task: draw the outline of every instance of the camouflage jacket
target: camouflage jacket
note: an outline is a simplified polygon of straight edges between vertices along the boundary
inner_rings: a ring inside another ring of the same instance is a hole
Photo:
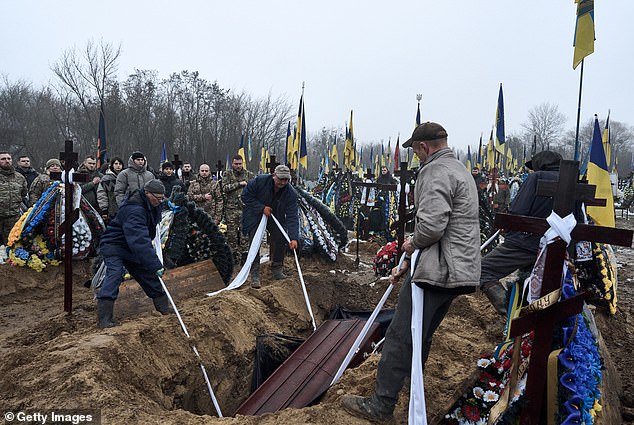
[[[223,208],[223,198],[219,182],[210,178],[205,179],[198,177],[197,179],[191,182],[187,195],[191,199],[196,203],[197,207],[203,208],[218,224],[222,220]],[[211,200],[205,200],[205,194],[211,194]]]
[[[49,174],[45,173],[39,175],[32,183],[29,190],[29,196],[30,206],[34,205],[39,199],[44,192],[51,186],[53,182],[50,178]]]
[[[20,204],[27,195],[28,191],[26,179],[23,175],[15,171],[15,170],[12,166],[9,170],[0,169],[0,217],[12,217],[20,214]]]
[[[243,182],[247,182],[255,178],[255,174],[245,169],[240,173],[238,173],[232,169],[223,172],[221,181],[222,191],[225,196],[225,207],[226,211],[231,211],[236,210],[241,212],[244,205],[240,197],[244,187],[239,183]]]

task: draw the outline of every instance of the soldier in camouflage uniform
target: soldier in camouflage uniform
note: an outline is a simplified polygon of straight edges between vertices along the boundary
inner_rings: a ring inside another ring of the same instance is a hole
[[[205,210],[218,225],[222,219],[223,207],[223,198],[219,182],[211,178],[210,169],[209,164],[201,164],[199,168],[199,173],[196,180],[192,181],[187,193],[188,197],[194,201],[197,206]]]
[[[243,167],[243,158],[239,155],[235,155],[232,160],[232,169],[223,172],[221,184],[222,186],[222,191],[225,196],[225,222],[227,226],[227,230],[226,235],[228,243],[232,250],[236,262],[243,261],[248,251],[248,238],[241,234],[241,218],[244,205],[240,197],[245,186],[246,188],[247,183],[255,177],[254,173],[247,170]]]
[[[51,186],[53,182],[50,178],[50,172],[62,172],[61,163],[57,158],[53,158],[46,161],[45,173],[38,176],[32,183],[29,190],[29,197],[30,205],[34,205],[39,199],[44,192]]]
[[[0,153],[0,245],[6,245],[9,234],[14,225],[20,217],[20,204],[28,192],[27,183],[25,178],[22,174],[18,173],[12,165],[12,157],[8,152],[4,151]]]

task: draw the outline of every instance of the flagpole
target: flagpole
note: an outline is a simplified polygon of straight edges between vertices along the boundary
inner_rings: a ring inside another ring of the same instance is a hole
[[[578,104],[577,117],[576,128],[575,141],[575,145],[574,160],[579,162],[580,145],[579,138],[580,116],[581,110],[582,88],[583,77],[584,65],[584,59],[582,59],[581,64],[580,78],[579,89]]]

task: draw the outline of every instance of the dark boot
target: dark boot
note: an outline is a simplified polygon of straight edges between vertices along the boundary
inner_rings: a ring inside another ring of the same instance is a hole
[[[174,312],[169,304],[169,300],[167,296],[168,295],[163,295],[153,299],[153,304],[154,302],[155,309],[163,315],[167,315],[175,313]]]
[[[272,269],[271,267],[272,272],[272,276],[274,280],[280,280],[288,278],[286,277],[288,276],[283,273],[283,264],[272,264]]]
[[[113,327],[119,325],[114,321],[113,316],[114,300],[108,299],[97,299],[97,326],[100,328],[108,328]]]
[[[485,283],[480,287],[485,294],[498,314],[506,317],[507,311],[507,292],[506,290],[499,281],[489,282]]]
[[[391,420],[393,416],[392,413],[382,410],[372,402],[371,398],[354,395],[345,395],[341,398],[341,402],[345,410],[352,415],[366,419],[374,423],[382,423]]]
[[[260,273],[259,269],[257,270],[251,270],[250,276],[251,280],[251,287],[255,289],[257,289],[261,288],[260,277]]]

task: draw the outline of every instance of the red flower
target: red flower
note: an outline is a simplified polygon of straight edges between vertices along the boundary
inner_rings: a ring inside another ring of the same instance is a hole
[[[469,405],[465,405],[463,409],[463,413],[466,418],[472,421],[477,421],[480,417],[480,412],[477,407]]]

